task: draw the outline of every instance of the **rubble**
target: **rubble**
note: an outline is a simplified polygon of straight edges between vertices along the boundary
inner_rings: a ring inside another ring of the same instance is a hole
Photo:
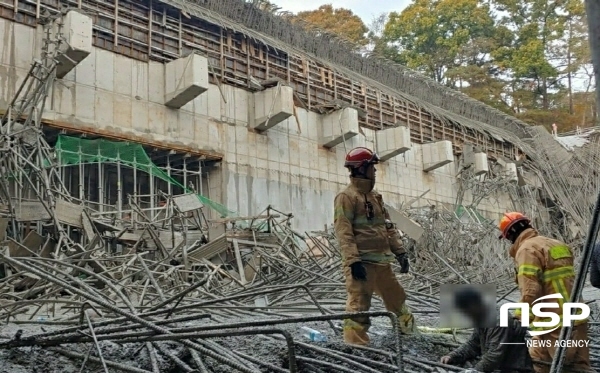
[[[84,146],[100,146],[80,141],[69,149],[47,144],[40,121],[48,92],[55,77],[58,48],[44,50],[45,59],[36,61],[0,125],[0,317],[7,323],[0,328],[0,360],[5,371],[59,371],[192,372],[455,372],[463,369],[438,363],[439,357],[456,347],[466,333],[425,333],[413,336],[399,336],[396,318],[385,311],[380,299],[374,298],[372,312],[372,347],[352,347],[340,342],[341,320],[350,316],[344,312],[346,299],[340,267],[341,259],[334,235],[329,228],[320,232],[297,232],[292,229],[293,214],[281,212],[271,205],[254,217],[229,216],[223,208],[203,197],[187,182],[180,183],[177,194],[169,183],[167,191],[151,187],[150,194],[126,193],[119,188],[115,204],[106,204],[86,198],[84,172],[78,172],[79,180],[64,177],[65,157],[73,156],[81,171],[96,161],[100,180],[104,177],[102,165],[109,162],[105,155],[84,153]],[[406,234],[404,240],[414,267],[410,274],[399,275],[419,326],[437,329],[440,285],[450,283],[495,283],[502,300],[514,291],[512,267],[494,225],[475,213],[479,201],[515,187],[510,179],[502,176],[482,180],[466,171],[460,176],[461,190],[455,206],[433,205],[422,196],[396,211],[421,227],[417,235]],[[123,166],[139,168],[171,181],[171,174],[165,174],[144,157],[143,150],[129,159],[117,149],[117,176]],[[309,326],[327,335],[328,342],[312,342],[303,337],[299,327]],[[531,207],[535,200],[521,190],[519,204]],[[207,208],[219,208],[223,218],[207,219]],[[470,206],[461,205],[466,191],[473,197]]]

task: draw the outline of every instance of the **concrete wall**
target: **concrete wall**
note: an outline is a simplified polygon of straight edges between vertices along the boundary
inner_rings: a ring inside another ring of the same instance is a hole
[[[45,118],[61,123],[98,129],[111,133],[182,144],[194,148],[217,151],[224,154],[224,162],[210,176],[210,197],[243,215],[258,213],[270,204],[281,211],[292,211],[297,230],[319,229],[333,221],[333,197],[348,183],[347,171],[343,168],[344,144],[328,149],[318,146],[322,116],[296,107],[296,114],[261,134],[248,128],[249,107],[252,103],[252,94],[244,90],[231,87],[210,85],[207,91],[180,109],[171,109],[165,106],[165,65],[157,62],[143,63],[95,47],[91,54],[54,87],[54,94],[48,100]],[[427,199],[446,204],[455,203],[457,165],[456,161],[428,173],[422,171],[423,152],[421,146],[414,144],[411,150],[378,166],[378,189],[389,204],[396,206],[430,189]],[[5,109],[27,71],[40,45],[34,29],[0,19],[0,109]],[[501,197],[501,204],[486,202],[480,206],[483,214],[495,218],[509,206],[507,199]],[[362,144],[374,148],[374,131],[364,130],[365,136],[360,135],[346,141],[346,150]]]

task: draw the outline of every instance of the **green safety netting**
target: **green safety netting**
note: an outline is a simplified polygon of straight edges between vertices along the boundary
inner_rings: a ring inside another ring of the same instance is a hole
[[[460,205],[456,208],[455,212],[458,218],[461,219],[466,212],[471,218],[475,218],[477,222],[482,223],[486,223],[484,222],[491,223],[489,222],[494,223],[489,219],[487,219],[480,214],[477,210],[471,207],[466,207],[462,205]]]
[[[55,147],[56,155],[59,165],[65,166],[74,165],[81,163],[119,163],[143,171],[171,184],[179,186],[187,192],[191,191],[154,164],[141,145],[133,143],[111,141],[103,139],[96,139],[92,140],[62,135],[59,135]],[[202,203],[218,212],[222,217],[237,216],[237,214],[229,210],[223,205],[209,199],[201,195],[197,194],[198,198]]]

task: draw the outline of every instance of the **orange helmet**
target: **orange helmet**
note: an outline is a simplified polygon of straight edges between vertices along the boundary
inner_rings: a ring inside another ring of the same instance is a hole
[[[510,230],[516,223],[521,222],[526,222],[530,224],[531,220],[523,214],[519,212],[511,212],[507,213],[504,213],[504,215],[501,219],[499,224],[499,228],[502,233],[501,238],[507,238],[508,234]]]
[[[346,157],[344,166],[350,168],[358,168],[364,165],[379,163],[379,159],[376,153],[367,148],[363,147],[358,147],[349,151]]]

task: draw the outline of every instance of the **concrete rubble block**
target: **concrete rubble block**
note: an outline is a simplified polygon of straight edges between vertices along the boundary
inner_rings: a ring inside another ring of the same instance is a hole
[[[383,162],[407,151],[411,149],[410,130],[408,127],[403,126],[399,126],[394,128],[378,131],[376,131],[377,147],[377,152],[380,159]]]
[[[169,107],[178,109],[190,102],[209,89],[208,59],[202,56],[194,53],[186,57],[180,58],[170,62],[165,65],[165,105]]]
[[[478,152],[480,153],[474,153],[474,162],[473,167],[475,175],[481,175],[486,173],[489,171],[488,160],[487,154],[483,152]]]
[[[252,128],[259,131],[265,131],[286,120],[294,114],[293,88],[286,86],[277,86],[253,93],[254,99],[254,115],[251,124]]]
[[[425,144],[422,146],[423,156],[423,172],[429,172],[446,165],[454,161],[454,157],[453,153],[452,144],[450,140],[446,140],[437,142]]]
[[[508,161],[504,160],[506,159],[499,158],[498,163],[501,167],[501,173],[512,181],[517,182],[519,178],[518,175],[516,163]]]
[[[331,148],[359,134],[358,110],[351,108],[345,108],[326,115],[322,119],[322,123],[320,141],[320,145],[327,148]]]
[[[463,153],[464,167],[471,167],[473,171],[475,176],[478,176],[487,173],[489,169],[487,154],[474,147],[471,145],[465,145],[463,148]]]
[[[505,175],[512,181],[516,182],[518,181],[518,177],[517,168],[516,164],[512,162],[509,163],[508,162],[504,168]]]
[[[60,45],[61,54],[57,57],[58,65],[56,69],[56,74],[57,78],[61,79],[65,76],[92,52],[92,31],[93,23],[92,18],[75,10],[71,10],[62,19],[63,25],[62,30],[62,34],[66,41]]]
[[[417,241],[423,236],[424,230],[420,225],[411,219],[403,213],[392,207],[386,204],[386,208],[388,211],[391,221],[396,224],[397,228],[405,235],[414,240]]]

